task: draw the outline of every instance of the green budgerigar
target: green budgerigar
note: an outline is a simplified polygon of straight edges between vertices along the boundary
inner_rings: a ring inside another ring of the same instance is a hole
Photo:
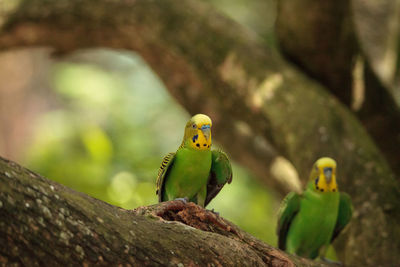
[[[211,150],[212,141],[211,134],[212,121],[207,115],[201,114],[197,114],[188,121],[185,128],[183,140],[178,150],[174,153],[170,153],[164,157],[158,173],[156,194],[158,195],[159,202],[177,199],[186,199],[199,205],[204,207],[215,197],[225,184],[232,182],[232,172],[231,165],[227,156],[224,152],[217,150]]]
[[[314,165],[310,175],[310,179],[305,190],[300,194],[292,192],[288,194],[282,202],[279,214],[278,225],[277,231],[279,248],[293,254],[313,259],[319,256],[323,259],[328,246],[337,236],[349,222],[352,216],[352,207],[351,200],[348,194],[339,192],[336,180],[336,162],[330,158],[325,157],[317,160]]]

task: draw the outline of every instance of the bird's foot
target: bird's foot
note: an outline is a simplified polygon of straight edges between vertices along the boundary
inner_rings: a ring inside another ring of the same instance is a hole
[[[331,264],[333,264],[339,266],[343,266],[343,263],[338,261],[331,260],[327,258],[323,257],[319,258],[321,259],[321,261]]]
[[[188,197],[183,197],[185,198],[176,198],[173,200],[178,200],[184,202],[186,205],[189,201]]]

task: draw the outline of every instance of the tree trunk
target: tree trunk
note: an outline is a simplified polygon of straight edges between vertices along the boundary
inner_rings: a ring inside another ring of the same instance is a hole
[[[192,203],[184,203],[180,201],[170,201],[147,207],[141,207],[134,210],[125,210],[108,204],[50,181],[12,162],[0,157],[0,264],[10,266],[76,266],[81,265],[122,266],[326,266],[323,264],[288,255],[258,240],[216,214]]]
[[[362,84],[364,89],[360,107],[354,108],[358,117],[386,158],[398,177],[400,177],[400,109],[389,90],[379,79],[371,64],[375,62],[371,54],[382,61],[387,58],[396,63],[396,51],[384,51],[395,48],[386,45],[388,39],[397,38],[398,33],[387,30],[389,22],[400,21],[400,12],[395,13],[396,3],[400,7],[399,1],[385,0],[381,1],[369,0],[350,0],[330,1],[308,0],[278,0],[277,33],[283,53],[291,60],[301,67],[308,74],[322,83],[347,106],[351,107],[355,100],[352,96],[356,79],[354,75],[355,62],[361,58],[364,62],[361,76],[357,82]],[[379,31],[370,30],[374,27],[379,27]]]
[[[236,157],[257,172],[267,184],[276,187],[280,186],[279,182],[272,183],[270,177],[266,176],[276,155],[282,154],[293,163],[303,180],[307,179],[312,164],[319,156],[331,156],[338,161],[338,181],[341,190],[351,194],[355,208],[355,215],[346,233],[339,238],[337,247],[344,261],[350,265],[363,266],[370,265],[400,265],[400,260],[397,253],[400,249],[399,231],[400,209],[399,205],[400,195],[399,185],[388,165],[360,123],[345,106],[340,103],[319,84],[308,78],[287,62],[274,50],[267,47],[251,32],[216,12],[209,6],[199,1],[148,0],[124,1],[97,0],[95,5],[90,1],[57,1],[29,0],[13,6],[6,12],[2,12],[4,26],[0,36],[0,48],[41,45],[52,46],[58,51],[69,52],[79,48],[94,47],[106,47],[133,50],[141,54],[163,81],[173,95],[192,113],[202,112],[210,114],[213,119],[216,137],[228,152],[236,156],[248,149],[250,157]],[[247,141],[239,142],[229,136],[237,128],[256,145],[243,147]],[[257,152],[259,146],[263,152],[264,157],[258,157]]]

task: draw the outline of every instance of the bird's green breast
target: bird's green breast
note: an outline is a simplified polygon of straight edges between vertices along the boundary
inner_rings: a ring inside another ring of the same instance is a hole
[[[287,250],[291,253],[311,258],[315,258],[318,254],[319,249],[325,244],[329,244],[336,222],[338,214],[339,200],[340,196],[338,192],[328,192],[324,193],[316,192],[309,187],[303,194],[303,197],[300,203],[300,210],[294,218],[290,227],[286,241]]]
[[[189,148],[181,148],[176,152],[174,163],[165,181],[166,199],[164,200],[171,200],[177,198],[182,198],[186,197],[190,199],[194,197],[207,183],[210,171],[212,158],[210,150],[196,150]]]

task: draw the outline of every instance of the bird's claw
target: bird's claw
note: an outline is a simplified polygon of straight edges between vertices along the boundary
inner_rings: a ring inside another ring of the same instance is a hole
[[[189,201],[190,200],[186,197],[182,198],[177,198],[173,200],[178,200],[184,202],[186,205]]]

